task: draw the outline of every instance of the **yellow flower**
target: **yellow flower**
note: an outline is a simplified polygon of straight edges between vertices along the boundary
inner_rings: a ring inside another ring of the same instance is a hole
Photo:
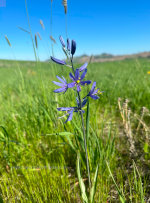
[[[148,71],[147,74],[150,74],[150,71]]]

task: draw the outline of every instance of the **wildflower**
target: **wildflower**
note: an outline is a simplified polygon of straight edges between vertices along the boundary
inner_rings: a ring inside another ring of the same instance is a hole
[[[88,63],[86,63],[80,67],[79,70],[81,72],[87,68]]]
[[[65,123],[72,120],[74,109],[74,107],[61,107],[56,109],[59,111],[66,111],[67,113],[61,117],[58,118],[61,118],[65,116],[68,115],[68,117],[66,121],[65,122]]]
[[[51,60],[56,63],[62,65],[66,65],[66,62],[55,58],[53,57],[51,57]]]
[[[71,40],[67,39],[67,50],[70,51],[71,49],[70,41]]]
[[[64,79],[63,75],[61,79],[59,76],[56,76],[60,82],[53,81],[54,85],[55,83],[56,85],[62,87],[53,91],[56,93],[64,92],[65,93],[66,92],[68,88],[72,87],[72,84],[68,84],[65,78]]]
[[[73,114],[73,112],[77,112],[82,111],[84,114],[84,110],[81,109],[85,106],[85,105],[87,101],[86,99],[82,101],[84,102],[81,103],[81,107],[79,102],[77,98],[77,107],[60,107],[56,109],[59,111],[66,111],[66,114],[61,117],[58,118],[66,117],[64,116],[68,115],[67,120],[66,119],[65,123],[72,120]]]
[[[147,74],[150,74],[150,71],[148,71]]]
[[[89,96],[95,100],[100,98],[98,97],[100,96],[96,96],[101,94],[103,93],[99,91],[99,87],[98,89],[95,89],[96,85],[96,81],[95,83],[94,81],[91,89],[87,96]]]
[[[72,57],[75,53],[76,49],[76,43],[73,39],[72,41],[71,46],[71,51]]]
[[[65,47],[65,43],[63,37],[61,35],[59,38],[61,43],[63,47]]]
[[[86,68],[80,77],[80,73],[79,69],[76,69],[75,74],[75,75],[74,77],[71,72],[69,75],[70,77],[73,81],[73,82],[69,84],[73,87],[76,86],[77,87],[77,91],[80,92],[81,90],[81,89],[80,85],[84,86],[85,85],[91,84],[91,81],[89,80],[85,81],[81,81],[84,79],[87,72],[87,70]]]

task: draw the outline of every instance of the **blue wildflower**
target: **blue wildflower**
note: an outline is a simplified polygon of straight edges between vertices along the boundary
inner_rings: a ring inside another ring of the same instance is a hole
[[[66,119],[65,123],[72,120],[73,116],[73,112],[77,112],[82,111],[84,114],[84,110],[82,110],[82,109],[85,105],[87,101],[86,99],[84,100],[83,101],[81,105],[81,109],[80,107],[80,105],[78,99],[77,100],[77,107],[60,107],[56,109],[59,111],[66,111],[67,113],[61,117],[58,118],[66,117],[64,116],[68,115],[67,120]]]
[[[62,87],[53,91],[56,93],[64,92],[64,94],[67,90],[67,89],[72,87],[72,84],[68,84],[65,78],[64,79],[63,75],[61,79],[59,76],[56,76],[60,82],[53,81],[54,85],[55,83],[56,85]]]
[[[72,87],[76,86],[77,87],[77,91],[80,92],[81,90],[81,89],[80,85],[84,86],[85,85],[91,84],[91,81],[89,80],[85,81],[81,81],[84,79],[87,72],[87,70],[86,68],[80,77],[80,72],[78,68],[77,70],[76,68],[75,75],[74,77],[71,72],[69,75],[70,77],[73,81],[74,82],[70,83],[71,88]]]
[[[73,40],[72,39],[71,46],[71,51],[72,57],[75,53],[76,49],[76,42]]]
[[[98,95],[102,94],[103,90],[102,92],[98,89],[100,88],[95,89],[96,85],[96,81],[95,83],[94,81],[91,89],[87,96],[89,96],[93,99],[95,100],[100,98],[99,97]]]
[[[59,111],[66,111],[67,113],[61,117],[58,118],[61,118],[65,116],[68,115],[68,117],[66,121],[65,122],[65,123],[72,120],[74,109],[74,107],[61,107],[56,109]]]
[[[53,57],[51,57],[51,60],[56,63],[62,65],[66,65],[66,62],[55,58]]]

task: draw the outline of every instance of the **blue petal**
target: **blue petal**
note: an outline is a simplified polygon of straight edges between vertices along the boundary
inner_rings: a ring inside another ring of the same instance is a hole
[[[89,63],[86,63],[80,67],[79,70],[81,73],[85,68],[86,70],[86,68],[88,64]]]
[[[73,110],[69,112],[69,115],[66,121],[65,122],[65,123],[72,120],[73,115],[73,111],[75,110]]]
[[[89,95],[94,94],[94,90],[96,86],[96,82],[93,82],[92,88],[91,89],[89,93]],[[95,89],[95,91],[96,91],[96,90]],[[98,90],[97,89],[97,91],[98,91]]]
[[[63,47],[65,47],[65,43],[63,37],[61,35],[59,38],[61,43]]]
[[[59,111],[68,111],[72,109],[72,107],[60,107],[56,109]]]
[[[66,79],[62,76],[62,77],[66,84],[67,84],[67,83]]]
[[[80,76],[79,69],[76,69],[75,74],[75,80],[78,80]]]
[[[63,84],[58,82],[52,81],[52,82],[58,86],[63,86]]]
[[[80,92],[81,90],[80,84],[79,86],[77,83],[77,91]]]
[[[84,86],[84,85],[88,85],[91,84],[91,81],[87,80],[89,81],[81,81],[80,84]]]
[[[68,84],[68,88],[73,88],[74,87],[76,83],[74,82]]]
[[[99,89],[99,88],[95,90],[94,90],[92,94],[94,95],[98,93]]]
[[[51,57],[51,60],[56,63],[62,65],[66,65],[66,62],[55,58],[53,57]]]
[[[71,54],[74,55],[76,50],[76,43],[73,39],[71,45]]]
[[[87,101],[87,99],[85,99],[82,103],[82,107],[84,107],[86,105]]]
[[[81,76],[81,80],[83,80],[84,79],[87,72],[87,69],[85,69]]]
[[[69,52],[71,49],[70,41],[71,40],[67,39],[67,48]]]
[[[90,95],[91,98],[95,100],[98,99],[99,99],[99,97],[95,95]]]
[[[73,73],[69,73],[70,80],[71,78],[74,82],[75,81],[75,77],[71,74]]]
[[[66,87],[64,87],[54,90],[55,93],[58,93],[66,91]]]
[[[58,76],[56,76],[60,82],[61,81],[63,84],[67,84],[66,83],[63,79]]]

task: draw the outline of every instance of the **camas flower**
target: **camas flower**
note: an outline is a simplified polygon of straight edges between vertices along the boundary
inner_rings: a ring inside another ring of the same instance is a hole
[[[63,75],[61,79],[59,76],[56,76],[60,82],[53,81],[54,85],[55,83],[56,85],[62,87],[53,91],[56,93],[64,92],[65,93],[66,92],[68,88],[72,87],[72,84],[68,84],[65,78],[64,79]]]
[[[82,84],[82,86],[91,84],[91,81],[89,80],[85,81],[81,81],[84,79],[87,72],[87,70],[86,68],[80,77],[80,73],[79,69],[76,69],[75,74],[75,76],[73,76],[71,72],[69,75],[70,77],[73,81],[74,82],[70,83],[71,88],[72,87],[76,86],[77,87],[77,91],[80,92],[81,90],[80,84],[81,86]]]
[[[85,106],[85,105],[87,101],[87,99],[83,100],[82,104],[81,102],[81,106],[80,108],[80,104],[78,100],[77,98],[77,107],[60,107],[56,109],[59,111],[66,111],[66,114],[65,114],[61,117],[58,118],[66,117],[64,116],[68,115],[67,120],[66,119],[65,123],[72,120],[73,116],[73,112],[77,112],[82,111],[84,114],[84,110],[81,109]]]
[[[98,89],[95,89],[96,85],[96,81],[95,83],[94,81],[91,89],[87,96],[89,96],[93,99],[95,100],[100,98],[99,97],[98,95],[102,94],[103,91],[100,91],[98,87]]]
[[[65,123],[72,120],[74,109],[74,107],[61,107],[56,109],[59,111],[66,111],[67,113],[61,117],[58,118],[66,117],[64,116],[68,115],[67,120],[66,119]]]
[[[51,60],[56,63],[62,65],[66,65],[66,62],[55,58],[51,56]]]

